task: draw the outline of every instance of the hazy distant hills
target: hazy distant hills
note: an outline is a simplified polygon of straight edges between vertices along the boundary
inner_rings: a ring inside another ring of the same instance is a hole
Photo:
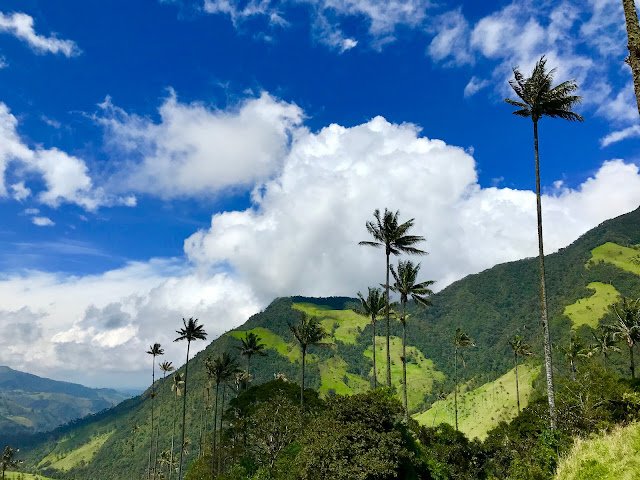
[[[459,369],[463,393],[460,403],[461,429],[468,434],[481,436],[501,420],[508,420],[516,414],[512,381],[513,356],[508,343],[515,333],[521,333],[537,352],[522,372],[526,373],[525,397],[535,392],[535,378],[542,362],[538,294],[538,263],[534,257],[500,265],[458,281],[432,296],[432,306],[425,310],[412,306],[407,335],[407,377],[409,409],[416,419],[423,422],[450,421],[450,402],[447,396],[453,388],[452,340],[456,327],[463,328],[474,340],[477,346],[465,352],[466,367]],[[356,393],[370,388],[372,369],[371,327],[367,319],[352,312],[353,298],[277,298],[263,311],[249,318],[246,323],[214,340],[190,362],[187,407],[187,437],[192,445],[188,461],[197,455],[206,407],[206,387],[209,382],[204,365],[205,359],[227,351],[237,356],[241,337],[250,331],[257,334],[267,346],[266,355],[252,362],[251,371],[256,383],[267,381],[279,372],[295,382],[299,377],[301,355],[287,325],[299,321],[301,311],[319,318],[329,335],[328,348],[312,348],[307,359],[307,386],[318,390],[321,396]],[[572,331],[590,341],[590,330],[608,319],[608,305],[622,295],[640,297],[640,209],[606,222],[588,232],[569,246],[547,257],[549,315],[555,347],[566,346]],[[31,465],[55,478],[118,480],[125,477],[122,472],[142,474],[147,464],[150,435],[150,396],[149,391],[115,408],[23,443],[23,452]],[[180,407],[171,391],[173,379],[170,375],[156,384],[155,415],[161,431],[160,449],[169,448],[172,423]],[[392,373],[394,386],[401,390],[401,327],[395,321],[391,334]],[[384,379],[383,338],[377,340],[378,378]],[[626,355],[611,355],[610,363],[625,374],[627,366]],[[555,350],[555,369],[566,371],[567,367],[560,352]],[[383,278],[372,278],[370,284],[379,285]],[[383,322],[379,322],[378,335],[383,335]],[[484,419],[480,430],[477,419]],[[208,319],[202,319],[206,330]],[[429,279],[426,269],[423,279]]]
[[[111,389],[93,389],[77,384],[53,380],[14,370],[6,366],[0,366],[0,437],[26,433],[48,431],[75,419],[112,407],[130,396]]]

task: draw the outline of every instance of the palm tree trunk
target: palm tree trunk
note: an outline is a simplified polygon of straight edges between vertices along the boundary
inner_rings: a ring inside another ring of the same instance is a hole
[[[633,0],[622,0],[628,38],[628,43],[629,57],[625,60],[631,68],[637,105],[640,114],[640,27],[636,8]]]
[[[575,366],[575,362],[573,358],[571,358],[570,361],[570,365],[571,371],[572,381],[576,382],[576,373],[577,371]]]
[[[301,407],[303,410],[304,406],[304,398],[305,376],[305,368],[306,352],[306,348],[302,347],[302,363],[301,382],[301,386],[300,399]]]
[[[247,355],[247,374],[249,377],[250,373],[250,359],[251,355]]]
[[[186,407],[187,393],[188,371],[188,366],[190,345],[190,341],[188,341],[187,354],[185,368],[184,389],[182,421],[182,431],[180,449],[179,472],[178,480],[182,480],[182,473],[184,450],[185,437],[186,421]]]
[[[517,353],[514,352],[515,374],[516,388],[516,392],[517,404],[518,414],[521,411],[519,393],[519,386],[518,365],[518,360]]]
[[[171,442],[170,462],[169,469],[169,480],[171,479],[173,473],[174,461],[174,446],[175,432],[175,428],[177,413],[176,405],[178,396],[177,395],[177,389],[174,399],[174,408]]]
[[[156,428],[156,440],[155,444],[154,465],[154,474],[157,463],[158,452],[159,442],[159,436],[160,425],[158,424]],[[166,377],[166,372],[164,372],[163,375],[163,381],[162,383],[164,386]]]
[[[630,363],[630,367],[631,375],[632,379],[635,379],[635,369],[634,358],[633,345],[631,345],[630,347],[629,345]]]
[[[386,306],[386,348],[387,364],[386,377],[387,387],[391,388],[391,367],[390,344],[390,296],[389,292],[390,286],[389,284],[390,280],[389,276],[390,266],[390,254],[387,250],[386,259],[386,280],[385,284]]]
[[[201,458],[203,453],[203,435],[204,413],[204,408],[201,408],[200,411],[201,415],[199,425],[199,447],[198,458]],[[205,395],[204,390],[203,393],[203,402],[204,404]]]
[[[153,451],[153,444],[154,422],[154,401],[155,393],[154,395],[155,385],[155,356],[154,354],[152,364],[152,374],[151,397],[151,420],[150,443],[148,459],[148,464],[147,477],[152,479],[152,469],[151,462]]]
[[[377,387],[377,374],[376,351],[376,323],[375,318],[372,318],[372,324],[373,336],[372,340],[373,350],[373,384],[375,390]]]
[[[220,419],[219,440],[218,445],[218,472],[220,473],[222,470],[222,445],[223,423],[224,408],[226,388],[226,384],[223,383],[222,394],[221,404]]]
[[[540,289],[541,319],[543,330],[545,368],[550,419],[550,426],[552,430],[556,430],[557,420],[554,387],[552,359],[552,348],[548,320],[546,288],[544,258],[542,216],[539,155],[538,134],[538,124],[536,119],[533,123],[534,129],[534,142],[535,164],[536,186],[537,226],[539,254],[540,278]]]
[[[458,382],[457,359],[457,346],[454,352],[454,366],[455,378],[454,399],[455,421],[455,426],[457,432],[459,427],[458,422],[458,400],[457,396],[458,392]]]
[[[408,421],[408,407],[407,384],[406,357],[406,319],[404,319],[402,323],[403,328],[402,349],[402,354],[403,376],[403,396],[405,421],[409,422]]]
[[[212,478],[215,477],[215,461],[217,450],[217,414],[218,408],[219,386],[219,382],[217,382],[216,387],[214,403],[214,411],[213,434],[212,445],[211,464]]]

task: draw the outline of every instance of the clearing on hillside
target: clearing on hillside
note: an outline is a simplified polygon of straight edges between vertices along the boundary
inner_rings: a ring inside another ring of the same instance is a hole
[[[640,251],[635,248],[625,247],[612,242],[608,242],[592,250],[592,256],[587,265],[596,263],[601,261],[612,264],[624,270],[640,276]]]
[[[503,421],[511,421],[517,414],[517,408],[515,378],[515,368],[497,379],[472,390],[467,390],[464,385],[460,387],[458,395],[458,410],[459,428],[467,437],[484,439],[489,431]],[[413,416],[421,425],[432,426],[442,423],[447,423],[455,427],[454,396],[452,392],[445,400],[436,401],[429,410]],[[533,391],[532,383],[540,372],[540,365],[524,364],[518,367],[521,409],[526,407]]]
[[[326,331],[332,336],[335,341],[339,341],[346,344],[356,344],[358,337],[362,331],[369,323],[369,319],[350,310],[334,310],[328,307],[309,303],[294,303],[293,308],[303,312],[310,316],[319,318]]]
[[[607,313],[609,306],[617,301],[620,295],[618,291],[612,285],[599,282],[593,282],[586,286],[589,289],[594,291],[593,295],[589,297],[579,299],[574,304],[566,306],[563,313],[571,319],[573,329],[577,328],[582,325],[586,325],[594,329],[598,327],[599,320]]]
[[[111,436],[116,431],[111,431],[94,437],[88,442],[70,451],[59,453],[54,450],[40,461],[37,468],[50,468],[61,471],[66,472],[79,465],[83,462],[88,464],[104,444]]]

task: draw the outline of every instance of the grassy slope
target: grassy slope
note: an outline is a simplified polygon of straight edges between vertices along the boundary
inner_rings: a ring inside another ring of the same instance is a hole
[[[6,471],[5,476],[6,480],[54,480],[54,479],[40,475],[36,475],[28,473],[18,472],[14,472]]]
[[[326,331],[332,333],[332,339],[347,344],[356,344],[358,337],[362,331],[369,323],[369,319],[350,310],[334,310],[327,307],[306,303],[294,303],[293,308],[309,315],[320,319]]]
[[[609,434],[586,440],[577,440],[570,454],[561,460],[556,476],[556,480],[634,480],[640,478],[640,424],[636,423],[626,427],[617,429]]]
[[[587,288],[595,292],[589,297],[579,299],[574,303],[565,307],[564,314],[572,320],[573,328],[577,328],[582,325],[587,325],[592,328],[597,328],[600,319],[604,317],[608,310],[609,305],[616,302],[620,294],[613,285],[597,282],[593,282],[587,285]]]
[[[502,421],[509,421],[517,415],[517,408],[515,388],[515,370],[513,369],[495,381],[487,383],[475,389],[466,391],[465,386],[461,387],[458,399],[458,410],[460,430],[470,437],[485,438],[488,432]],[[455,425],[454,397],[451,393],[446,399],[435,402],[429,410],[413,416],[419,423],[429,426],[436,424],[445,423]],[[518,367],[521,408],[526,406],[533,391],[532,384],[540,371],[540,366],[525,364]]]
[[[85,463],[90,461],[111,436],[114,432],[109,432],[95,437],[85,444],[62,454],[58,454],[54,451],[41,460],[38,466],[40,468],[52,468],[61,471],[68,471],[84,462]]]
[[[293,362],[299,361],[301,356],[299,347],[295,344],[286,342],[283,338],[268,329],[261,327],[257,327],[250,330],[238,330],[229,332],[229,335],[238,339],[244,338],[247,333],[254,333],[260,337],[261,342],[265,344],[267,348],[274,350],[279,354]]]
[[[408,345],[407,350],[407,368],[408,398],[409,410],[413,410],[423,404],[425,394],[432,392],[434,383],[444,381],[445,375],[436,369],[432,360],[426,358],[418,348]],[[392,383],[398,392],[398,397],[401,398],[402,382],[402,364],[401,360],[402,350],[402,342],[400,338],[391,336],[390,341],[391,367]],[[378,336],[376,340],[376,354],[378,382],[384,384],[386,377],[386,337]],[[373,349],[370,345],[365,352],[366,358],[372,358]]]
[[[592,250],[592,257],[589,263],[594,264],[600,262],[610,263],[624,270],[640,276],[640,253],[639,249],[622,246],[612,242],[607,242]]]

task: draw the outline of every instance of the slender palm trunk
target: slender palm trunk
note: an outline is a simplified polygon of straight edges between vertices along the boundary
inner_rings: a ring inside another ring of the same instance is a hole
[[[180,449],[179,472],[178,480],[182,480],[183,457],[184,455],[185,433],[186,427],[186,407],[187,393],[188,371],[188,366],[190,345],[190,341],[188,341],[187,354],[185,368],[184,389],[182,421],[182,431]]]
[[[373,351],[373,386],[375,390],[378,385],[377,378],[377,374],[376,351],[376,321],[375,317],[372,317],[372,325],[373,335],[372,339]]]
[[[534,142],[535,164],[536,186],[537,222],[538,243],[539,251],[540,285],[541,321],[543,329],[544,351],[544,356],[550,419],[550,426],[552,430],[556,430],[557,420],[553,375],[552,354],[552,348],[549,327],[547,305],[546,287],[544,257],[542,219],[541,196],[539,154],[538,135],[538,123],[535,119],[533,123],[534,129]]]
[[[406,354],[406,317],[402,322],[403,331],[402,346],[402,354],[403,376],[403,395],[404,409],[405,421],[409,422],[408,421],[408,407],[407,384],[407,378],[406,361],[407,363]]]
[[[455,378],[454,399],[455,421],[455,426],[457,432],[459,428],[458,421],[458,378],[457,363],[457,346],[454,352],[454,369],[455,375],[454,373]]]
[[[633,344],[629,346],[630,366],[630,370],[632,379],[635,379],[635,366],[634,359]]]
[[[203,454],[203,436],[204,412],[205,408],[201,408],[200,410],[201,416],[200,415],[199,430],[199,445],[198,458],[201,458]],[[205,397],[205,393],[203,390],[202,400],[203,398],[203,402],[204,404]]]
[[[223,424],[224,406],[225,400],[226,388],[226,384],[223,383],[221,404],[220,419],[219,439],[218,446],[218,472],[222,472],[222,446]]]
[[[170,456],[169,474],[168,478],[171,479],[173,473],[174,461],[174,449],[175,429],[177,413],[177,389],[174,399],[174,407],[172,427],[171,445]]]
[[[575,366],[575,362],[573,358],[570,359],[570,364],[572,381],[576,382],[576,375],[577,371]]]
[[[247,374],[250,375],[250,361],[251,355],[249,355],[251,354],[247,355]]]
[[[149,448],[147,477],[152,479],[152,467],[151,463],[153,452],[153,445],[154,423],[154,410],[155,388],[155,355],[153,355],[152,372],[151,400],[151,421],[150,442],[150,446]]]
[[[515,374],[516,388],[516,392],[517,404],[518,414],[521,411],[519,393],[519,386],[518,365],[518,358],[517,353],[514,352]]]
[[[305,369],[306,351],[306,347],[302,347],[302,361],[301,382],[300,402],[302,410],[304,407],[304,399],[305,377]]]
[[[386,280],[385,285],[386,307],[386,348],[387,364],[386,377],[387,387],[391,388],[391,367],[390,344],[390,292],[389,294],[390,286],[389,284],[390,280],[389,276],[390,268],[390,253],[391,252],[387,251],[386,256]]]
[[[214,411],[213,434],[212,445],[211,464],[212,478],[215,477],[215,461],[217,450],[217,414],[218,408],[219,386],[219,382],[217,382],[216,387],[214,403]]]
[[[640,114],[640,27],[636,8],[633,0],[623,0],[622,3],[625,16],[628,39],[628,44],[629,56],[626,61],[631,68],[632,72],[635,93],[638,109]]]
[[[158,450],[159,444],[159,435],[160,427],[159,422],[156,428],[156,440],[155,444],[154,463],[154,472],[157,465]],[[165,384],[166,376],[166,372],[164,372],[163,375],[163,380],[162,384],[164,385]]]

